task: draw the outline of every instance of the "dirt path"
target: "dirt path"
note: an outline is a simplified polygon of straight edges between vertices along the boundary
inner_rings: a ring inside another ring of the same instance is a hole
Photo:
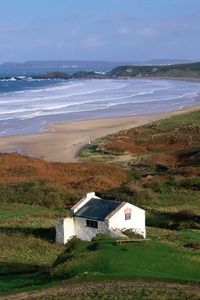
[[[128,289],[136,289],[138,288],[148,290],[148,289],[161,290],[170,290],[170,291],[174,290],[182,292],[187,291],[195,292],[199,293],[200,297],[200,285],[196,284],[187,284],[175,283],[156,281],[128,281],[118,280],[116,281],[110,281],[95,283],[97,282],[84,282],[81,284],[66,284],[66,286],[63,286],[46,289],[40,291],[26,292],[0,298],[2,300],[17,300],[32,299],[36,299],[49,296],[58,296],[65,295],[67,300],[70,295],[74,294],[78,296],[85,292],[90,292],[103,290],[106,291],[115,290],[115,291],[119,290]]]

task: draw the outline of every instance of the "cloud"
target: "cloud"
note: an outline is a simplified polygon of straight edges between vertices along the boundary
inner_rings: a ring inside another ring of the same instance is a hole
[[[142,36],[147,38],[158,37],[159,35],[158,31],[150,27],[146,27],[139,29],[137,33],[139,36]]]
[[[68,32],[65,32],[65,37],[68,38],[73,39],[82,37],[81,36],[81,31],[79,29],[73,28],[71,28],[66,31]]]
[[[120,28],[118,32],[120,35],[129,35],[131,32],[130,28],[124,26]]]
[[[152,38],[160,36],[158,30],[155,29],[150,27],[138,27],[140,26],[135,27],[131,27],[123,26],[118,30],[118,34],[125,37],[126,36],[142,37],[147,38]]]
[[[8,24],[6,25],[0,24],[0,33],[10,33],[19,31],[19,28],[16,27]]]
[[[83,45],[84,47],[91,48],[98,48],[102,47],[106,44],[105,41],[101,40],[97,35],[92,35],[94,36],[89,36],[85,41],[84,39]]]
[[[129,23],[134,21],[134,17],[133,17],[129,15],[119,15],[121,14],[117,15],[117,14],[115,15],[111,15],[102,19],[100,19],[97,23],[103,24],[112,23],[112,24],[115,23],[119,24],[120,23],[125,23],[129,22]]]

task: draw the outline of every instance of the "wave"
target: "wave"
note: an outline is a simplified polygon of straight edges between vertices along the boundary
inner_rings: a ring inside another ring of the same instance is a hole
[[[42,104],[34,108],[22,109],[10,110],[1,112],[0,115],[3,114],[10,114],[24,112],[28,111],[45,110],[52,110],[56,109],[65,108],[72,106],[82,105],[94,103],[95,104],[101,102],[111,101],[116,100],[122,100],[132,98],[137,96],[141,96],[149,94],[153,94],[156,90],[157,89],[153,89],[153,90],[145,92],[140,92],[131,94],[131,95],[119,97],[110,98],[106,98],[92,99],[89,101],[83,101],[69,102],[64,104],[56,105],[52,105],[49,107],[48,108],[46,103],[42,105]],[[40,100],[49,99],[49,98],[54,99],[66,97],[66,96],[62,96],[58,97],[56,96],[52,96],[54,97],[48,97],[40,98]],[[92,92],[72,94],[77,96],[80,95],[85,95],[93,93],[95,93],[95,91],[90,91]],[[39,102],[39,99],[35,98],[30,101],[34,101],[38,100]],[[15,101],[11,101],[8,103],[15,103]],[[70,97],[69,93],[67,96],[68,97]],[[0,102],[1,104],[5,102]]]
[[[62,120],[67,119],[70,113],[70,119],[76,118],[79,113],[84,117],[99,115],[103,116],[124,115],[132,114],[136,111],[142,113],[148,109],[152,113],[159,110],[163,111],[168,109],[175,108],[179,109],[180,106],[191,104],[193,100],[198,98],[200,90],[196,83],[190,83],[170,82],[154,80],[129,79],[131,80],[77,80],[47,85],[47,83],[39,88],[38,86],[43,84],[28,84],[27,88],[31,86],[31,89],[21,90],[5,93],[0,95],[0,126],[1,131],[5,131],[6,136],[6,128],[13,127],[13,122],[20,122],[20,127],[22,123],[23,130],[33,123],[33,128],[43,126],[47,121],[59,120],[59,115],[62,115]],[[29,119],[34,119],[30,121],[25,121]]]
[[[83,83],[77,83],[75,84],[59,84],[59,86],[48,88],[36,89],[30,89],[29,92],[33,93],[46,92],[50,91],[63,90],[68,89],[74,87],[83,86]]]
[[[33,80],[33,78],[29,76],[30,77],[24,76],[15,76],[17,77],[2,78],[0,78],[0,82],[9,82],[18,81],[22,81],[31,80],[29,79]]]
[[[124,100],[133,98],[137,96],[142,96],[155,93],[155,89],[152,90],[147,92],[140,92],[131,94],[131,95],[119,97],[107,98],[92,99],[89,101],[79,101],[73,102],[63,103],[52,105],[47,107],[46,104],[42,104],[34,108],[21,108],[13,110],[4,110],[0,112],[0,116],[2,115],[17,114],[27,112],[31,112],[35,111],[37,113],[33,116],[39,115],[40,116],[44,115],[44,111],[49,111],[70,108],[75,108],[70,112],[78,112],[82,110],[80,108],[85,106],[86,105],[97,105],[97,107],[100,107],[99,103],[104,103],[104,108],[109,107],[111,107],[115,105],[132,104],[137,104],[153,102],[160,102],[179,99],[189,96],[197,97],[199,95],[198,94],[194,92],[181,95],[164,98],[150,99],[152,98],[138,100],[140,99],[135,100],[134,102],[129,100],[129,101],[107,103],[105,102]],[[17,116],[25,118],[27,116]],[[59,111],[55,112],[58,113],[62,113]],[[68,111],[63,112],[68,114]],[[79,106],[79,108],[76,107]]]
[[[78,96],[82,96],[94,94],[100,92],[104,92],[108,91],[121,89],[125,87],[127,87],[127,85],[122,85],[118,87],[106,88],[98,89],[84,92],[74,93],[69,94],[65,95],[65,94],[60,95],[50,96],[49,95],[35,98],[25,99],[27,98],[23,99],[6,100],[0,101],[0,104],[17,103],[32,102],[44,100],[62,99],[65,99],[71,97]],[[39,90],[41,91],[45,90],[44,88],[43,90]],[[55,90],[55,89],[56,88],[52,89]],[[21,94],[21,91],[20,92]]]

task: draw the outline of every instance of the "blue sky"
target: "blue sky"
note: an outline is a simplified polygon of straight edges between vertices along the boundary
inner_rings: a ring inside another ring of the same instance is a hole
[[[73,59],[90,60],[134,61],[166,58],[200,60],[200,0],[0,0],[0,63],[7,61]]]

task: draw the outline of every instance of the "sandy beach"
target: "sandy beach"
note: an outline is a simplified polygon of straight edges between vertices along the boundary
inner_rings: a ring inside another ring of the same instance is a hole
[[[77,161],[77,154],[80,149],[91,141],[96,139],[122,130],[139,126],[151,122],[163,119],[184,112],[200,109],[199,105],[193,107],[177,111],[160,113],[159,114],[136,116],[132,116],[116,118],[100,119],[91,120],[75,121],[54,124],[47,127],[45,132],[36,134],[23,135],[9,136],[0,138],[0,151],[3,152],[17,152],[29,155],[40,157],[48,161],[61,162],[72,162]]]

